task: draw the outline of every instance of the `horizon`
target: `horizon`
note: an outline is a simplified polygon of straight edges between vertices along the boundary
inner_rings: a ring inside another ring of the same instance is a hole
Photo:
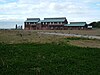
[[[69,21],[67,22],[79,22],[81,21],[89,23],[96,21],[100,21],[100,16],[99,18],[100,14],[99,15],[100,11],[100,0],[86,0],[82,1],[76,0],[48,0],[47,1],[43,0],[37,0],[39,1],[33,0],[8,0],[10,1],[6,0],[0,0],[0,22],[14,22],[19,24],[20,21],[23,26],[24,21],[28,18],[40,18],[41,20],[45,18],[54,17],[67,17],[65,18]],[[0,24],[0,28],[9,28],[14,27],[13,25],[9,25],[3,26],[5,25]]]
[[[24,21],[26,20],[11,20],[13,21],[9,20],[0,20],[0,29],[14,29],[17,23],[18,26],[23,26],[24,29]],[[96,21],[92,21],[88,22],[84,21],[68,21],[68,19],[66,18],[68,22],[68,24],[71,22],[86,22],[88,24],[93,22],[97,22],[100,21],[100,20]],[[44,17],[47,18],[59,18],[57,17]],[[44,19],[39,18],[42,20]],[[31,18],[32,18],[32,17],[31,16]],[[27,21],[27,18],[26,19]]]

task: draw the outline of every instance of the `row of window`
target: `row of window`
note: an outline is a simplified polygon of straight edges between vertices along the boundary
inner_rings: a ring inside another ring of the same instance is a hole
[[[50,29],[63,29],[63,27],[50,27]]]
[[[63,22],[42,22],[42,24],[63,24]],[[38,24],[35,22],[26,22],[26,24]]]
[[[38,24],[35,22],[26,22],[26,24]]]
[[[44,22],[41,24],[63,24],[63,22]]]

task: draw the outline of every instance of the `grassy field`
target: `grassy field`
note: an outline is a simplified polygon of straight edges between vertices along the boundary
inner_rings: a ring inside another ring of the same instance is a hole
[[[44,44],[0,44],[0,75],[100,75],[100,49],[96,48],[85,48],[73,46],[62,43],[46,43]]]
[[[5,30],[7,31],[3,30],[1,31],[0,32],[0,42],[3,43],[7,43],[11,44],[15,43],[13,44],[18,43],[44,43],[55,42],[59,41],[62,37],[53,35],[45,35],[36,33],[39,31],[31,31],[17,30]]]
[[[100,40],[93,39],[93,40],[84,38],[68,37],[64,36],[48,35],[40,34],[36,33],[41,31],[35,31],[9,30],[1,30],[0,33],[0,75],[100,75]],[[99,35],[99,33],[95,33],[95,35]],[[67,33],[67,31],[62,31],[65,33]],[[95,31],[93,30],[93,32],[97,32]],[[42,32],[47,32],[48,31],[45,31]],[[77,34],[80,34],[80,32],[78,31],[79,33]],[[55,32],[55,31],[50,31],[53,32]],[[57,32],[59,32],[60,31],[56,31]],[[82,30],[81,34],[83,32]],[[92,32],[91,29],[90,31]],[[75,45],[77,46],[72,46]],[[93,47],[95,48],[90,48]]]
[[[61,33],[74,34],[87,35],[100,36],[100,29],[91,29],[93,30],[89,29],[91,30],[46,30],[42,31],[44,30],[38,30],[41,32],[52,32]],[[37,30],[36,31],[37,33]]]
[[[66,37],[68,38],[64,38],[64,42],[68,42],[66,43],[69,44],[76,46],[85,47],[96,48],[100,48],[100,40],[94,39],[84,38],[72,37]]]
[[[64,36],[50,35],[40,34],[36,32],[54,32],[58,33],[56,32],[63,33],[69,33],[69,31],[72,35],[73,33],[75,34],[90,35],[95,35],[99,36],[100,34],[100,29],[95,29],[93,30],[53,30],[49,31],[51,30],[47,30],[41,31],[42,30],[36,31],[38,30],[32,31],[18,30],[0,30],[0,43],[16,44],[19,43],[45,43],[60,42],[58,41],[63,42],[65,42],[70,44],[73,45],[85,47],[91,47],[100,48],[100,40],[94,40],[84,39],[86,40],[81,39],[75,40],[70,39],[68,40],[64,40],[67,38],[71,38],[69,37]]]

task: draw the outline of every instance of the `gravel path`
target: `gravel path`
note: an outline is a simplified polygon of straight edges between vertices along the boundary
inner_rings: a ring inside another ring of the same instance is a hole
[[[82,35],[72,34],[60,33],[56,33],[44,32],[39,32],[37,33],[43,34],[56,35],[65,36],[69,36],[80,37],[93,39],[100,39],[100,36],[94,36],[86,35]]]

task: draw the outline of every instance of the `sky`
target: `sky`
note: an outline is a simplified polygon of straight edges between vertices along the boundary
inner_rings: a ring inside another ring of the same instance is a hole
[[[23,26],[23,22],[28,18],[42,18],[40,19],[51,17],[66,17],[68,21],[68,22],[77,21],[84,21],[88,23],[95,21],[100,21],[100,0],[0,0],[0,28],[10,27],[14,27],[14,23],[13,25],[11,25],[10,24],[12,22],[15,22],[16,25],[18,23],[20,25],[22,24]],[[6,23],[5,26],[4,23],[5,23]],[[3,22],[3,25],[2,23]],[[8,23],[9,22],[10,22],[10,23]]]

